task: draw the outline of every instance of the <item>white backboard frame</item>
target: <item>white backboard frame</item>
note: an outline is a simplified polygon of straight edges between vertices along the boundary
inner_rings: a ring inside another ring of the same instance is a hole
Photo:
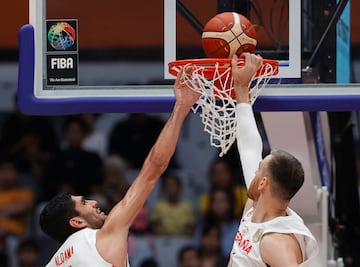
[[[280,61],[279,64],[280,65],[279,72],[276,78],[301,78],[301,1],[297,0],[288,0],[289,2],[289,60]],[[176,24],[176,0],[164,0],[164,77],[167,79],[173,79],[173,77],[168,73],[167,68],[168,63],[177,59],[176,54],[176,33],[177,29]]]

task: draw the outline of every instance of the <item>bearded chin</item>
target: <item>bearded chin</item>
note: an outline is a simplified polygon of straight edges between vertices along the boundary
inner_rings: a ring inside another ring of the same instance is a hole
[[[106,217],[102,218],[99,218],[95,220],[92,220],[89,227],[93,229],[98,229],[102,228],[103,224],[104,225]]]
[[[99,221],[99,224],[97,229],[99,229],[103,226],[105,222],[106,216],[104,218]]]
[[[248,198],[254,201],[256,201],[257,200],[259,195],[258,192],[255,191],[251,185],[250,186],[247,192],[247,194]]]

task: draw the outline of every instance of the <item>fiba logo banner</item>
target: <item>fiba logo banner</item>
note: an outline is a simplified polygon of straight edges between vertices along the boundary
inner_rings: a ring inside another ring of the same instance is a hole
[[[51,86],[52,85],[78,85],[78,58],[77,54],[47,54],[47,84]]]
[[[77,20],[46,20],[47,30],[47,86],[59,86],[78,85],[78,39]]]
[[[54,20],[47,20],[47,52],[56,51],[78,51],[77,38],[77,20],[68,20],[64,21]]]

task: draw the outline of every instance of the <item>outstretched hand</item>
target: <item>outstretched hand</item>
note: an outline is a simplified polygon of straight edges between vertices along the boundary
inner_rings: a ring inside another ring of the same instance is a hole
[[[237,64],[238,58],[235,54],[232,59],[232,74],[234,81],[234,91],[235,89],[237,103],[249,103],[250,98],[249,93],[249,85],[252,78],[262,64],[262,58],[261,56],[249,53],[243,53],[242,55],[245,59],[245,64],[240,69]]]
[[[179,72],[176,79],[174,86],[174,91],[176,99],[176,103],[179,105],[184,106],[190,109],[196,102],[199,98],[200,97],[200,93],[196,92],[188,86],[188,83],[185,83],[183,79],[183,74],[185,74],[191,76],[191,75],[194,70],[195,66],[187,65],[186,64]]]

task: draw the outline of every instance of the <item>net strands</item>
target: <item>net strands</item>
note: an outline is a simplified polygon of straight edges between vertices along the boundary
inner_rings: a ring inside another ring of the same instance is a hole
[[[225,65],[219,62],[217,62],[209,68],[206,63],[202,65],[196,63],[196,67],[192,74],[187,74],[183,71],[183,82],[195,91],[201,94],[196,106],[194,106],[192,110],[194,113],[199,112],[204,127],[204,131],[210,135],[210,143],[212,147],[220,148],[220,157],[226,154],[236,139],[236,118],[235,109],[236,105],[235,94],[233,84],[231,65],[229,64]],[[249,85],[250,92],[250,103],[252,106],[259,95],[261,91],[268,83],[271,77],[277,73],[277,65],[272,62],[265,61],[259,69],[252,79]],[[195,63],[188,63],[183,66],[191,65]],[[240,61],[240,66],[244,63]]]

